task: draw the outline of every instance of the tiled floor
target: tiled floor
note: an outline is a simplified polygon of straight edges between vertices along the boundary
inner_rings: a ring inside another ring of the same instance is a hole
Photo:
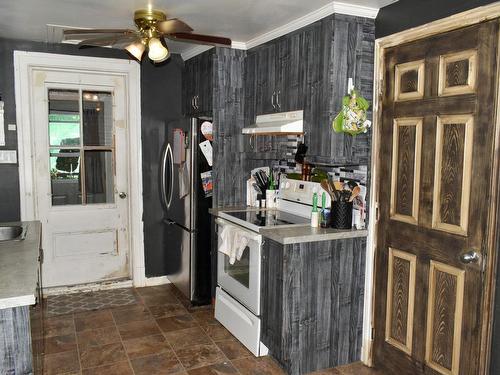
[[[132,288],[122,288],[124,289],[104,290],[100,291],[51,296],[47,300],[46,312],[48,316],[60,315],[94,310],[99,309],[129,305],[138,303],[138,299],[137,295]]]
[[[135,303],[118,307],[103,307],[97,310],[45,317],[44,338],[39,337],[34,340],[45,340],[44,374],[117,375],[133,374],[138,375],[173,374],[205,375],[218,374],[265,375],[285,374],[271,357],[256,358],[244,347],[221,325],[213,317],[213,311],[210,307],[196,308],[190,307],[188,301],[181,297],[175,288],[167,285],[132,290],[136,297]],[[314,375],[380,375],[358,363],[351,365],[319,372]]]

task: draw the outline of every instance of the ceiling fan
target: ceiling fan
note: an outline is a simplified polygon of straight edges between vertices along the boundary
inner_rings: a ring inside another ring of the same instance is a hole
[[[231,46],[231,40],[224,37],[196,34],[192,33],[193,29],[184,22],[176,18],[168,19],[165,13],[159,10],[147,9],[141,9],[134,12],[134,21],[138,30],[124,29],[67,29],[63,31],[64,40],[83,40],[77,44],[81,47],[86,46],[109,46],[126,49],[136,60],[141,61],[145,51],[148,50],[148,57],[156,63],[162,62],[169,58],[170,54],[163,38],[191,43],[227,46]]]

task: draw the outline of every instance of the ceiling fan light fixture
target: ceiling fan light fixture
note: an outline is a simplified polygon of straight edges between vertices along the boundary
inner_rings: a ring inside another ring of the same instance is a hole
[[[169,56],[169,52],[167,48],[163,45],[159,39],[155,37],[151,37],[149,41],[148,46],[149,50],[148,55],[149,58],[156,63],[162,62],[166,60]]]
[[[139,41],[131,44],[125,47],[125,50],[133,56],[136,60],[141,61],[143,55],[146,49],[146,45],[143,41]]]

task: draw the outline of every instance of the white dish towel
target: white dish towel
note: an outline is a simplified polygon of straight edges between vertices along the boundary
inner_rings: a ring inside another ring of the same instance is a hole
[[[218,251],[228,256],[230,265],[234,264],[236,260],[240,261],[243,254],[248,244],[249,239],[245,231],[239,229],[231,225],[225,225],[222,229],[220,235],[221,242],[219,245]]]

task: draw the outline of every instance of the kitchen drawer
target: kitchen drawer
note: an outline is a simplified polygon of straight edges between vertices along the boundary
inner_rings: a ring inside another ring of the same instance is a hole
[[[225,292],[218,286],[216,291],[215,318],[223,325],[244,345],[256,356],[260,356],[267,355],[268,351],[266,347],[260,342],[261,323],[260,318],[254,315],[242,305]]]

